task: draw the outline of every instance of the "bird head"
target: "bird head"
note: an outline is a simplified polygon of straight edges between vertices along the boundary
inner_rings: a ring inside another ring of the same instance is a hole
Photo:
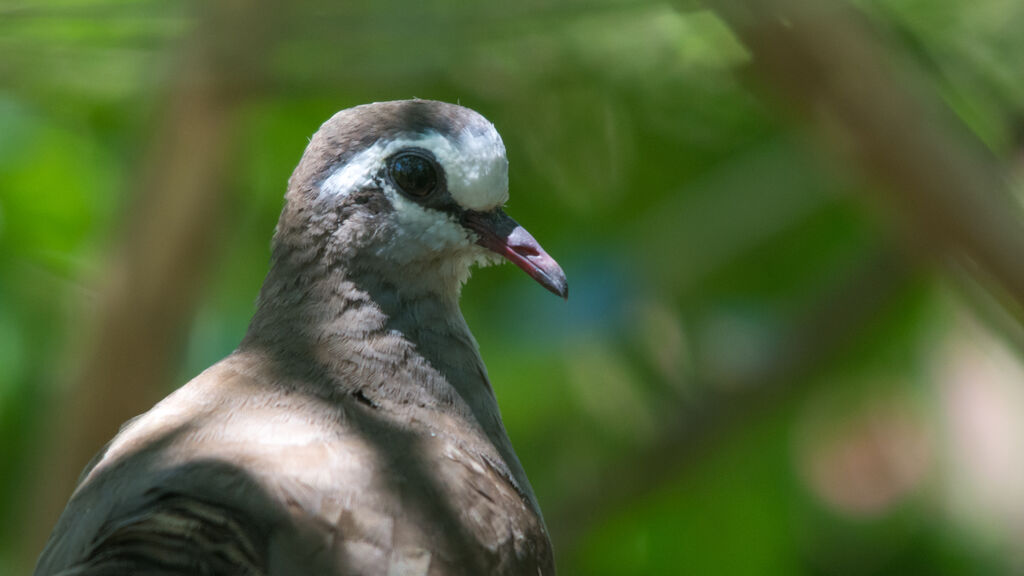
[[[508,163],[503,142],[493,125],[475,111],[459,106],[424,99],[368,104],[341,111],[325,123],[313,137],[291,179],[286,204],[275,237],[275,249],[302,257],[362,268],[400,283],[408,289],[457,293],[474,263],[484,265],[507,259],[553,293],[567,298],[567,281],[561,268],[529,233],[502,210],[508,198]]]

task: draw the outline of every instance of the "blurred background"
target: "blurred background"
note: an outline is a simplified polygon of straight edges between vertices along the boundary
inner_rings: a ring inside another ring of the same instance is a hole
[[[530,229],[568,273],[572,295],[566,304],[508,265],[478,271],[464,292],[463,307],[488,365],[509,432],[546,513],[561,574],[840,574],[1024,574],[1024,185],[1024,4],[1016,0],[793,0],[452,2],[228,0],[0,0],[0,574],[28,573],[85,463],[123,422],[234,349],[244,332],[269,259],[269,243],[290,172],[318,125],[339,109],[370,101],[420,97],[462,103],[489,117],[503,135],[511,164],[511,214]]]

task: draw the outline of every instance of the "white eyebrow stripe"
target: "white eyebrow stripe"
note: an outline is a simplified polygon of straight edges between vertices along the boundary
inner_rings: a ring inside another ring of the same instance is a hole
[[[351,158],[343,165],[332,173],[320,186],[320,193],[335,196],[344,196],[351,192],[362,188],[371,183],[376,171],[386,157],[380,144],[375,145],[359,153]]]
[[[415,137],[399,138],[385,142],[379,142],[356,155],[327,178],[320,187],[321,193],[336,195],[345,194],[370,184],[373,177],[383,166],[385,160],[400,149],[412,147],[422,148],[431,152],[445,171],[448,189],[453,199],[463,208],[480,211],[492,210],[503,205],[508,200],[508,166],[504,146],[496,131],[492,130],[482,134],[467,132],[460,133],[456,139],[447,138],[436,131],[431,131]]]

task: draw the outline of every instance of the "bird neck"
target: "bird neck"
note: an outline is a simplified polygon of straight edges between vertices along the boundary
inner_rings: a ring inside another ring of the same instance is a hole
[[[346,402],[342,396],[368,403],[399,426],[426,426],[431,434],[450,435],[496,467],[536,509],[535,499],[502,424],[497,403],[476,343],[458,307],[457,289],[447,298],[429,292],[405,290],[368,266],[291,266],[274,263],[263,286],[255,315],[237,353],[258,355],[268,360],[282,386],[292,387],[331,401]]]
[[[322,388],[311,392],[324,396],[356,393],[380,406],[412,404],[453,412],[473,420],[486,429],[501,425],[497,407],[476,343],[459,309],[457,289],[448,295],[400,286],[366,263],[331,267],[317,264],[296,267],[294,262],[275,262],[263,286],[255,315],[240,348],[273,355],[275,365],[305,377],[296,379]]]

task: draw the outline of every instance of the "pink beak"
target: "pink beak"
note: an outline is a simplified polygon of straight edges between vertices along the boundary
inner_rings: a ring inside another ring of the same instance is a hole
[[[462,220],[463,225],[477,234],[477,243],[511,261],[552,293],[567,299],[568,295],[568,287],[565,274],[556,261],[549,256],[529,232],[498,208],[491,212],[483,212],[467,211],[463,213]]]

